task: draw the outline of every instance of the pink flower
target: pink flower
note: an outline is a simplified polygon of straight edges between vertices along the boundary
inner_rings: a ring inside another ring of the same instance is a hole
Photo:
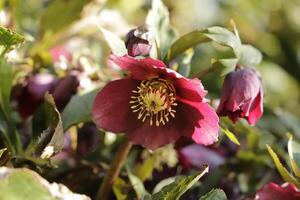
[[[128,56],[118,57],[111,54],[110,60],[122,68],[130,72],[128,77],[108,83],[97,95],[95,99],[92,112],[94,121],[98,127],[116,133],[126,133],[128,137],[133,143],[142,145],[150,149],[154,149],[177,140],[181,136],[191,137],[196,143],[207,145],[214,143],[218,138],[218,117],[215,112],[208,104],[205,98],[206,92],[198,79],[187,79],[176,72],[167,68],[163,62],[150,58],[138,59]]]
[[[245,69],[238,69],[235,71],[228,74],[225,78],[222,91],[220,104],[217,110],[218,116],[227,116],[234,122],[236,122],[238,118],[245,118],[250,125],[254,125],[258,120],[261,116],[263,112],[263,94],[262,83],[260,78],[257,73],[254,69],[247,68]]]
[[[128,32],[127,37],[125,44],[128,51],[128,55],[135,57],[136,56],[144,56],[149,54],[151,49],[151,45],[147,39],[146,40],[148,31],[149,32],[145,26],[141,26]]]
[[[287,183],[284,184],[280,186],[272,182],[271,182],[266,185],[260,190],[257,193],[254,199],[255,200],[300,200],[300,192],[293,184]]]

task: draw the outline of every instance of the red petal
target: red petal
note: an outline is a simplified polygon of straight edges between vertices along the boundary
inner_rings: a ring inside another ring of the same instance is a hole
[[[247,119],[250,125],[254,125],[259,119],[262,115],[263,111],[263,92],[261,87],[260,91],[257,96],[252,103],[249,113],[249,117],[248,115]]]
[[[130,79],[119,79],[121,80],[116,80],[109,83],[98,93],[94,101],[93,109],[92,110],[93,120],[97,126],[106,130],[111,131],[116,133],[125,132],[126,130],[131,129],[134,124],[130,122],[137,120],[133,118],[129,103],[130,97],[132,94],[132,90],[136,89],[137,85],[138,85],[138,81]]]
[[[121,57],[119,57],[113,54],[110,55],[110,60],[123,69],[131,72],[131,77],[138,80],[143,80],[148,79],[154,76],[157,76],[158,74],[155,69],[156,68],[166,68],[165,64],[162,61],[153,59],[148,57],[148,58],[139,59],[131,57],[126,55]]]
[[[145,121],[142,125],[142,126],[132,131],[128,132],[128,136],[129,138],[133,143],[142,145],[150,149],[154,150],[166,144],[168,144],[174,141],[180,137],[179,131],[176,128],[175,123],[173,123],[169,122],[169,124],[158,126],[152,125],[151,127],[149,121]]]
[[[193,132],[191,133],[185,133],[186,135],[187,136],[192,138],[196,143],[206,145],[210,145],[217,141],[218,140],[219,124],[218,126],[219,119],[215,111],[206,103],[192,103],[194,104],[189,104],[191,105],[197,109],[201,116],[201,117],[197,119],[197,116],[193,117],[194,118],[198,120]],[[188,118],[192,118],[192,113],[188,112],[187,111],[186,115]]]
[[[196,79],[189,79],[182,77],[175,79],[174,83],[173,83],[176,89],[176,95],[179,101],[180,100],[185,100],[197,102],[202,102],[203,98],[206,96],[207,92],[204,88],[200,80],[195,78]]]
[[[257,193],[254,200],[299,200],[300,198],[300,193],[293,184],[284,184],[281,186],[278,185],[272,182],[266,185],[259,191]]]

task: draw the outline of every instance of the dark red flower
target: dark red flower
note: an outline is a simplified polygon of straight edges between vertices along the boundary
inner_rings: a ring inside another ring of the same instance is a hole
[[[218,138],[218,117],[215,112],[209,105],[204,97],[206,93],[199,79],[187,79],[176,72],[166,67],[162,61],[150,58],[138,59],[128,56],[118,57],[111,54],[110,60],[122,68],[130,72],[128,77],[108,83],[97,95],[95,99],[92,112],[94,121],[100,128],[117,133],[121,132],[126,133],[128,137],[133,143],[142,145],[151,149],[155,149],[163,145],[173,142],[181,136],[191,137],[197,143],[207,145],[214,143]]]
[[[128,51],[128,55],[135,57],[136,56],[143,56],[148,55],[151,49],[151,45],[147,39],[149,31],[148,31],[147,27],[143,26],[142,26],[128,32],[127,37],[125,44]]]
[[[217,110],[218,116],[227,116],[234,122],[236,122],[238,118],[245,118],[250,125],[254,125],[258,120],[261,116],[263,112],[263,92],[261,79],[257,73],[254,69],[247,68],[245,69],[238,69],[235,71],[228,74],[225,78],[222,91],[220,104]]]
[[[260,190],[257,193],[254,199],[255,200],[300,200],[300,192],[296,187],[295,185],[288,183],[286,183],[280,186],[272,182],[271,182],[266,185]]]

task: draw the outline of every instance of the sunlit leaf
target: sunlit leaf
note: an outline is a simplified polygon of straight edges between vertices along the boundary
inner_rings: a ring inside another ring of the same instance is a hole
[[[137,196],[139,199],[147,194],[149,193],[147,192],[141,179],[138,178],[138,177],[131,173],[131,172],[128,167],[126,168],[129,179],[130,182],[135,191]]]
[[[158,192],[152,195],[151,198],[153,200],[175,200],[179,199],[182,195],[183,194],[190,188],[206,173],[208,173],[208,166],[205,166],[202,171],[197,173],[197,174],[186,177],[185,178],[181,177],[177,179],[172,183],[162,188],[161,191]]]
[[[86,200],[91,200],[86,196],[72,193],[67,187],[61,184],[54,183],[50,184],[50,183],[35,172],[28,169],[12,169],[4,167],[0,167],[0,200],[17,200],[21,199],[40,200],[44,199],[49,200],[65,199],[66,196],[71,199]]]
[[[165,55],[168,49],[177,36],[177,32],[172,28],[170,24],[169,13],[168,8],[163,4],[161,0],[153,0],[152,3],[152,7],[148,14],[146,21],[146,23],[149,27],[150,29],[155,35],[156,42],[158,43],[161,53],[161,57],[162,59]]]
[[[0,160],[2,156],[2,155],[7,149],[8,148],[3,148],[1,149],[0,150]]]
[[[99,90],[100,89],[96,89],[82,94],[78,94],[72,97],[70,101],[67,105],[63,111],[61,115],[63,123],[64,129],[65,130],[66,130],[71,127],[71,126],[82,122],[86,122],[91,121],[91,115],[92,105],[95,97]]]
[[[224,191],[220,189],[212,189],[212,190],[200,198],[199,200],[227,200],[227,199],[226,195]]]
[[[212,62],[212,66],[214,70],[214,72],[220,75],[220,76],[224,76],[232,71],[234,71],[238,62],[238,59],[236,58],[231,58],[229,59],[225,59],[213,60]]]
[[[46,118],[48,125],[48,127],[42,132],[38,142],[37,143],[35,147],[35,153],[36,155],[40,155],[41,158],[46,159],[51,157],[61,151],[63,147],[64,137],[63,127],[61,118],[60,114],[55,105],[55,103],[53,97],[49,93],[45,93],[45,100],[44,107],[45,105]]]
[[[222,132],[229,138],[229,140],[238,145],[240,145],[240,143],[236,137],[231,131],[227,129],[221,128]]]
[[[134,170],[136,176],[137,176],[143,181],[147,180],[150,176],[151,178],[152,173],[154,169],[155,159],[154,157],[150,157],[147,159],[141,164],[136,165],[135,170],[135,172]]]
[[[127,197],[127,195],[125,191],[123,190],[127,190],[129,186],[124,180],[118,177],[114,183],[112,187],[114,193],[117,199],[118,200],[125,200]]]
[[[118,56],[122,56],[126,54],[127,54],[127,50],[124,41],[117,36],[113,33],[103,28],[99,29],[101,30],[103,34],[105,39],[109,46],[112,52]]]
[[[239,59],[239,63],[241,66],[250,67],[254,67],[258,65],[262,60],[262,55],[260,51],[251,45],[242,45],[241,50],[240,56]]]
[[[299,171],[300,163],[300,144],[295,141],[293,141],[293,139],[292,135],[290,135],[288,143],[288,151],[290,159],[291,167],[293,171],[297,177],[300,177],[300,169]]]
[[[17,45],[23,42],[24,41],[24,37],[15,32],[11,31],[11,30],[0,26],[0,54],[1,54],[8,51],[16,45]]]
[[[290,174],[286,168],[282,165],[279,159],[276,154],[269,145],[266,145],[269,153],[271,156],[274,162],[276,167],[283,179],[287,182],[295,184],[298,187],[300,187],[300,184],[294,176]]]

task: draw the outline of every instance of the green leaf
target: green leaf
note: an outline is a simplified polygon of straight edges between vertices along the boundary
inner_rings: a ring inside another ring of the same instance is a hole
[[[164,60],[167,62],[168,62],[172,60],[182,53],[186,51],[187,49],[191,48],[196,45],[201,43],[205,43],[211,41],[204,33],[208,30],[205,29],[203,30],[199,30],[193,31],[182,36],[174,42],[168,51],[168,52]]]
[[[173,43],[168,52],[164,60],[168,62],[172,60],[185,51],[190,48],[196,45],[212,41],[216,42],[221,45],[229,47],[233,50],[234,54],[238,57],[240,53],[241,49],[241,42],[237,36],[233,33],[226,29],[221,27],[210,27],[210,28],[199,30],[193,31],[182,36]]]
[[[241,66],[250,67],[254,67],[258,65],[262,60],[262,55],[260,51],[251,45],[242,45],[241,50],[240,56],[239,59],[239,63]]]
[[[82,122],[86,122],[91,121],[91,114],[93,102],[96,95],[99,91],[99,89],[96,89],[91,91],[73,96],[71,100],[67,105],[63,111],[61,116],[62,116],[63,125],[65,130],[69,129],[71,126]]]
[[[128,167],[126,168],[129,179],[129,180],[135,191],[138,199],[139,199],[147,194],[149,193],[147,192],[141,179],[138,178],[138,177],[131,173],[131,172]]]
[[[227,200],[227,199],[226,195],[224,191],[220,189],[213,189],[205,195],[200,198],[199,200]]]
[[[194,52],[192,48],[191,48],[187,50],[186,50],[182,56],[181,56],[177,59],[175,60],[177,60],[178,68],[178,72],[182,75],[186,77],[189,77],[191,70],[191,61],[194,54]]]
[[[168,9],[163,3],[161,0],[153,0],[152,3],[152,7],[148,14],[146,21],[146,24],[149,26],[150,30],[154,32],[156,41],[159,47],[160,51],[159,55],[158,56],[159,59],[164,57],[167,51],[172,43],[176,38],[177,36],[177,32],[172,28],[170,24],[169,13]]]
[[[24,37],[15,32],[11,31],[11,30],[0,26],[0,46],[1,54],[3,54],[8,51],[12,49],[15,46],[23,42],[24,41]]]
[[[236,137],[230,130],[221,128],[222,132],[228,137],[228,139],[237,145],[241,145],[240,144],[237,138]]]
[[[86,196],[72,193],[68,188],[61,184],[54,183],[50,184],[50,183],[35,172],[28,169],[12,169],[5,167],[0,167],[0,200],[17,200],[21,199],[40,200],[51,200],[64,199],[67,195],[69,199],[87,200],[91,199]]]
[[[212,60],[212,67],[215,73],[216,73],[221,76],[224,76],[232,71],[234,71],[238,62],[238,59],[236,58],[228,58],[230,59],[226,59]]]
[[[289,136],[288,147],[288,151],[290,159],[291,167],[293,171],[297,177],[300,177],[300,169],[299,171],[300,165],[300,144],[295,141],[293,141],[293,139],[292,135]]]
[[[6,117],[9,118],[10,114],[10,96],[13,82],[14,76],[13,67],[8,64],[4,59],[3,57],[1,58],[0,59],[0,102],[0,106]]]
[[[53,156],[62,150],[63,147],[64,135],[62,122],[60,114],[55,105],[55,103],[53,97],[49,93],[45,93],[45,100],[44,107],[45,105],[46,118],[48,126],[42,133],[35,147],[35,154],[39,156],[43,159],[47,159]]]
[[[81,14],[81,12],[86,4],[90,2],[92,0],[69,0],[65,1],[59,0],[53,0],[41,17],[40,26],[42,35],[47,32],[54,33],[70,25],[76,20],[80,18]]]
[[[3,148],[1,149],[0,150],[0,160],[2,156],[2,155],[7,149],[8,148]]]
[[[126,54],[127,54],[127,50],[124,41],[117,36],[113,33],[103,28],[100,28],[101,32],[103,33],[104,37],[110,48],[112,52],[118,56],[122,56]]]
[[[286,168],[282,165],[277,155],[276,154],[269,145],[266,145],[269,153],[271,156],[274,162],[277,169],[284,180],[284,181],[295,184],[298,187],[300,187],[300,184],[294,176],[290,174]]]
[[[147,180],[152,174],[152,173],[154,169],[155,161],[155,157],[152,156],[150,157],[145,161],[141,164],[136,165],[134,172],[137,177],[143,181]]]
[[[189,176],[184,178],[181,177],[177,179],[172,183],[162,188],[162,190],[152,195],[151,198],[153,200],[177,200],[190,188],[206,173],[208,173],[208,166],[204,166],[203,170],[200,172],[194,175]]]
[[[118,200],[126,200],[127,196],[126,192],[124,191],[128,189],[129,185],[122,179],[118,177],[117,178],[112,187],[114,193],[117,199]]]

